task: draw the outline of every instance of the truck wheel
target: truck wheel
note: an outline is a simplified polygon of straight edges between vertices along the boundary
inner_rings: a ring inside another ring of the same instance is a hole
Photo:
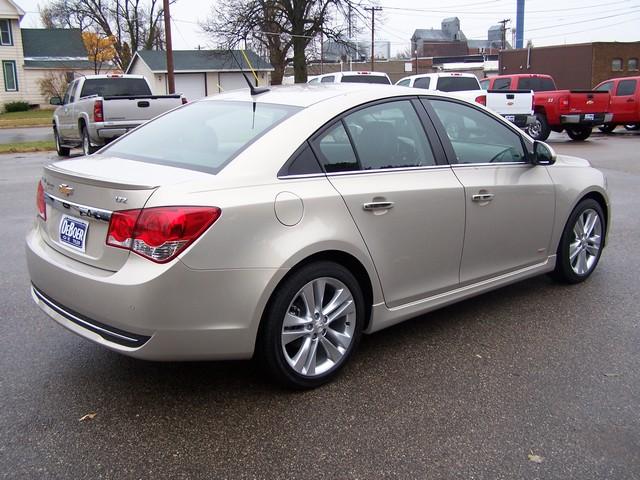
[[[623,127],[628,131],[635,131],[640,129],[640,124],[628,124]]]
[[[94,153],[97,149],[91,145],[90,138],[88,130],[85,125],[82,128],[82,146],[83,154],[86,155],[90,155]]]
[[[70,152],[70,148],[61,146],[61,139],[56,128],[54,126],[53,131],[54,138],[57,154],[60,156],[69,156]]]
[[[604,124],[598,127],[599,130],[604,133],[608,134],[612,132],[616,127],[616,126],[617,125],[608,123],[609,124]]]
[[[549,127],[546,117],[543,113],[537,112],[535,114],[535,120],[529,125],[527,129],[527,133],[535,140],[544,141],[549,137],[551,130]]]
[[[575,141],[583,141],[587,139],[591,135],[592,131],[592,127],[577,127],[573,128],[566,128],[566,132],[571,139]]]

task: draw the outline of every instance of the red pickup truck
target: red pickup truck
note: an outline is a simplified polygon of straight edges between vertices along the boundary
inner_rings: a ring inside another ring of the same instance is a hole
[[[594,90],[601,91],[607,91],[610,95],[610,105],[609,110],[613,115],[612,120],[599,127],[602,132],[609,133],[618,125],[624,125],[627,130],[636,130],[640,129],[640,76],[632,77],[614,78],[603,82],[596,86]]]
[[[534,139],[543,141],[547,139],[551,131],[560,132],[565,130],[571,139],[581,141],[591,136],[592,127],[609,123],[613,116],[608,112],[609,104],[609,96],[607,91],[601,90],[557,90],[553,79],[550,75],[534,74],[515,74],[491,77],[488,87],[495,90],[506,89],[525,89],[534,91],[534,105],[535,121],[527,127],[527,131]]]

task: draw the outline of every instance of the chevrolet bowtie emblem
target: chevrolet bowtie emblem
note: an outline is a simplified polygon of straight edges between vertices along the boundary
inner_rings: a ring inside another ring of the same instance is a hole
[[[59,184],[58,189],[59,193],[64,195],[68,197],[69,196],[73,194],[74,188],[68,185],[64,184]]]
[[[588,105],[594,104],[594,100],[587,100],[586,103]]]

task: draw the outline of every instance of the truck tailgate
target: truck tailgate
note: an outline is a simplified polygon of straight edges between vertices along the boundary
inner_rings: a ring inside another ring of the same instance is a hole
[[[608,111],[610,97],[608,91],[575,90],[569,90],[569,113],[603,113]],[[565,107],[561,103],[561,108]]]
[[[134,96],[126,97],[122,96],[114,97],[104,97],[103,102],[104,122],[119,122],[128,121],[137,122],[149,120],[165,112],[181,105],[182,100],[180,95],[163,95],[161,96]]]
[[[533,108],[533,92],[529,90],[487,90],[487,107],[502,115],[532,114]]]

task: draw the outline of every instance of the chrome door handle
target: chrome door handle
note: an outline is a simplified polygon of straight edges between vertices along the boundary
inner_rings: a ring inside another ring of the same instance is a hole
[[[387,210],[393,208],[394,204],[394,202],[386,201],[382,201],[378,202],[374,202],[364,203],[363,205],[363,209],[367,211],[382,210]]]
[[[482,194],[477,194],[472,196],[472,201],[477,202],[485,202],[493,200],[494,196],[494,194],[489,193],[486,193]]]

